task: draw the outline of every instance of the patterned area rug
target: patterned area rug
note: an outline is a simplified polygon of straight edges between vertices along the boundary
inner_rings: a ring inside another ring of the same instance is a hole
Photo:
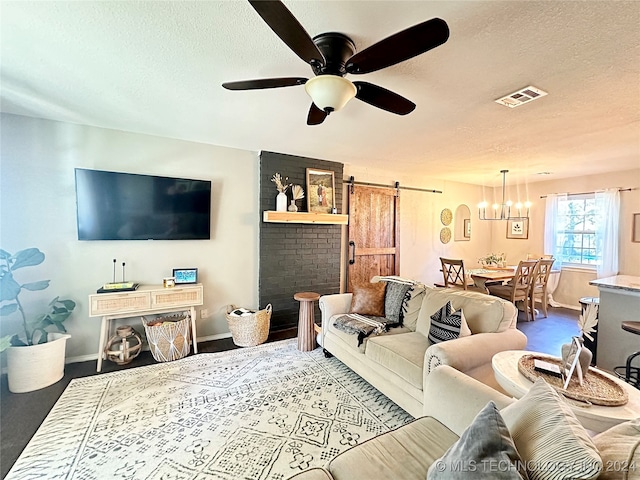
[[[310,467],[321,466],[341,452],[372,437],[407,423],[413,418],[335,358],[325,359],[320,348],[308,353],[298,352],[294,339],[228,352],[199,354],[176,361],[73,380],[67,388],[7,476],[7,480],[39,478],[59,478],[85,480],[111,478],[169,480],[241,479],[254,480],[268,479],[283,480]]]

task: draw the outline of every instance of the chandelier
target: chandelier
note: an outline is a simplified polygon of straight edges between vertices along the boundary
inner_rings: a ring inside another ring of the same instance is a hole
[[[502,184],[502,204],[493,203],[492,208],[494,214],[487,216],[487,202],[483,202],[478,205],[480,220],[523,220],[529,218],[529,210],[531,203],[527,201],[523,204],[519,202],[514,205],[511,201],[506,201],[506,174],[509,170],[502,170],[499,172],[503,175]],[[512,206],[516,212],[517,210],[517,215],[511,215]],[[526,214],[522,214],[523,210]]]

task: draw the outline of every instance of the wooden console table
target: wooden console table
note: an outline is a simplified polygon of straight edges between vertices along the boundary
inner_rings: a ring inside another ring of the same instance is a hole
[[[170,313],[189,309],[191,320],[191,339],[195,353],[197,353],[196,318],[196,311],[195,307],[203,304],[203,284],[194,284],[168,288],[160,286],[142,286],[134,291],[95,294],[89,295],[89,317],[102,317],[97,366],[97,372],[101,372],[102,362],[106,357],[104,351],[107,342],[110,336],[111,324],[112,320],[116,319],[153,314]]]

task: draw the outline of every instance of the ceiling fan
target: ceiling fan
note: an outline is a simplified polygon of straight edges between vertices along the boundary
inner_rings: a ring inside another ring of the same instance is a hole
[[[307,125],[320,125],[330,113],[340,109],[353,97],[383,110],[400,115],[405,115],[413,111],[416,106],[413,102],[385,88],[363,81],[352,82],[343,77],[347,74],[366,74],[394,65],[426,52],[446,42],[449,36],[449,30],[445,20],[434,18],[413,26],[388,37],[357,53],[354,42],[344,34],[333,32],[323,33],[311,38],[294,16],[280,0],[248,0],[251,5],[267,24],[290,49],[311,66],[315,77],[311,79],[296,77],[260,79],[222,83],[223,87],[230,90],[248,90],[305,85],[305,89],[313,100],[307,118]]]

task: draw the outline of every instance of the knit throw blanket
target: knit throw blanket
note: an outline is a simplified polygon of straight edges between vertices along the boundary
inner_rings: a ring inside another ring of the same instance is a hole
[[[366,316],[354,313],[339,316],[334,323],[335,328],[349,334],[356,334],[358,339],[358,347],[362,344],[365,338],[373,334],[381,334],[386,332],[391,328],[400,326],[399,322],[382,317],[372,316]]]

